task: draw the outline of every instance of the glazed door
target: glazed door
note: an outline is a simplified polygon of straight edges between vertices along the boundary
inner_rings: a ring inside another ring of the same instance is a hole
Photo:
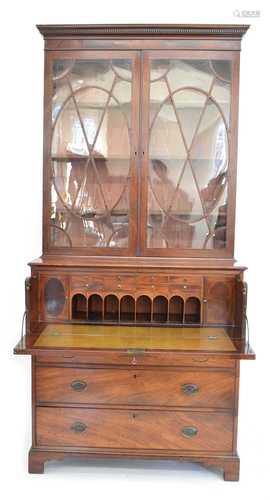
[[[101,254],[130,255],[135,252],[137,235],[137,171],[139,89],[139,57],[137,52],[119,51],[110,52],[96,51],[71,52],[55,51],[46,57],[45,131],[51,130],[50,134],[45,134],[45,181],[44,204],[44,251],[48,253],[69,253],[81,255]]]
[[[238,55],[232,52],[180,51],[150,51],[144,53],[143,92],[143,157],[141,191],[141,254],[146,255],[189,256],[233,256],[234,225],[236,138],[238,72]]]

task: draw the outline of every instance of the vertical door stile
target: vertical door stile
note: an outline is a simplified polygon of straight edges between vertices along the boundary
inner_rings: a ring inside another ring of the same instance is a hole
[[[133,155],[132,153],[133,171],[133,188],[132,188],[134,195],[134,209],[136,205],[134,216],[134,225],[132,229],[134,237],[134,242],[132,255],[139,255],[140,253],[139,245],[140,239],[139,235],[140,231],[140,187],[141,153],[140,155],[141,147],[141,115],[142,113],[141,106],[142,70],[141,65],[141,51],[136,51],[136,55],[134,61],[134,70],[133,83],[134,89],[133,106],[132,141]]]
[[[149,56],[148,52],[143,50],[141,58],[141,117],[140,160],[141,158],[140,167],[140,225],[139,229],[140,239],[140,254],[144,253],[146,247],[147,227],[147,202],[148,180],[148,167],[149,145],[149,112],[150,90],[150,75]]]

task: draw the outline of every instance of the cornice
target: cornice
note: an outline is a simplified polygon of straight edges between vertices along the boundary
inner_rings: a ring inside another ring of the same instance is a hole
[[[248,29],[250,25],[177,25],[173,24],[169,25],[146,25],[142,24],[120,25],[103,25],[37,25],[38,29],[45,39],[50,38],[59,38],[72,37],[76,38],[91,37],[113,38],[122,37],[141,37],[145,38],[164,37],[177,37],[182,38],[189,37],[236,38],[241,39]]]

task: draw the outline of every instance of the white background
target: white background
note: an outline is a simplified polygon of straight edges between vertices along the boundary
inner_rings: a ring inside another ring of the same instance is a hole
[[[268,453],[270,432],[269,407],[270,382],[267,367],[270,332],[269,327],[270,302],[269,285],[269,243],[270,221],[269,128],[269,11],[266,2],[236,0],[219,2],[137,0],[133,2],[121,0],[72,0],[50,0],[30,2],[9,0],[1,3],[1,52],[0,135],[1,139],[0,160],[0,176],[1,299],[1,365],[0,388],[1,392],[0,453],[1,468],[0,491],[1,498],[24,497],[31,499],[60,498],[99,498],[114,497],[131,499],[140,497],[200,499],[254,499],[265,500],[270,498]],[[24,309],[24,278],[29,272],[26,263],[41,254],[43,63],[43,40],[34,25],[38,23],[133,23],[251,23],[252,27],[243,39],[241,67],[236,242],[235,254],[239,264],[247,265],[249,269],[246,276],[249,283],[248,310],[251,334],[251,343],[257,354],[257,362],[243,361],[241,367],[239,430],[238,448],[241,459],[241,481],[237,483],[224,483],[220,474],[190,464],[151,462],[130,462],[48,463],[45,475],[27,475],[27,454],[31,441],[30,384],[30,359],[26,356],[12,356],[12,350],[20,336],[21,319]],[[234,10],[260,10],[260,18],[252,19],[235,17]]]

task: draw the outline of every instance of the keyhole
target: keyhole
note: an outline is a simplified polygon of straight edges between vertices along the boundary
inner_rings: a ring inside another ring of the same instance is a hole
[[[137,375],[135,374],[133,376],[135,380],[137,377]]]

